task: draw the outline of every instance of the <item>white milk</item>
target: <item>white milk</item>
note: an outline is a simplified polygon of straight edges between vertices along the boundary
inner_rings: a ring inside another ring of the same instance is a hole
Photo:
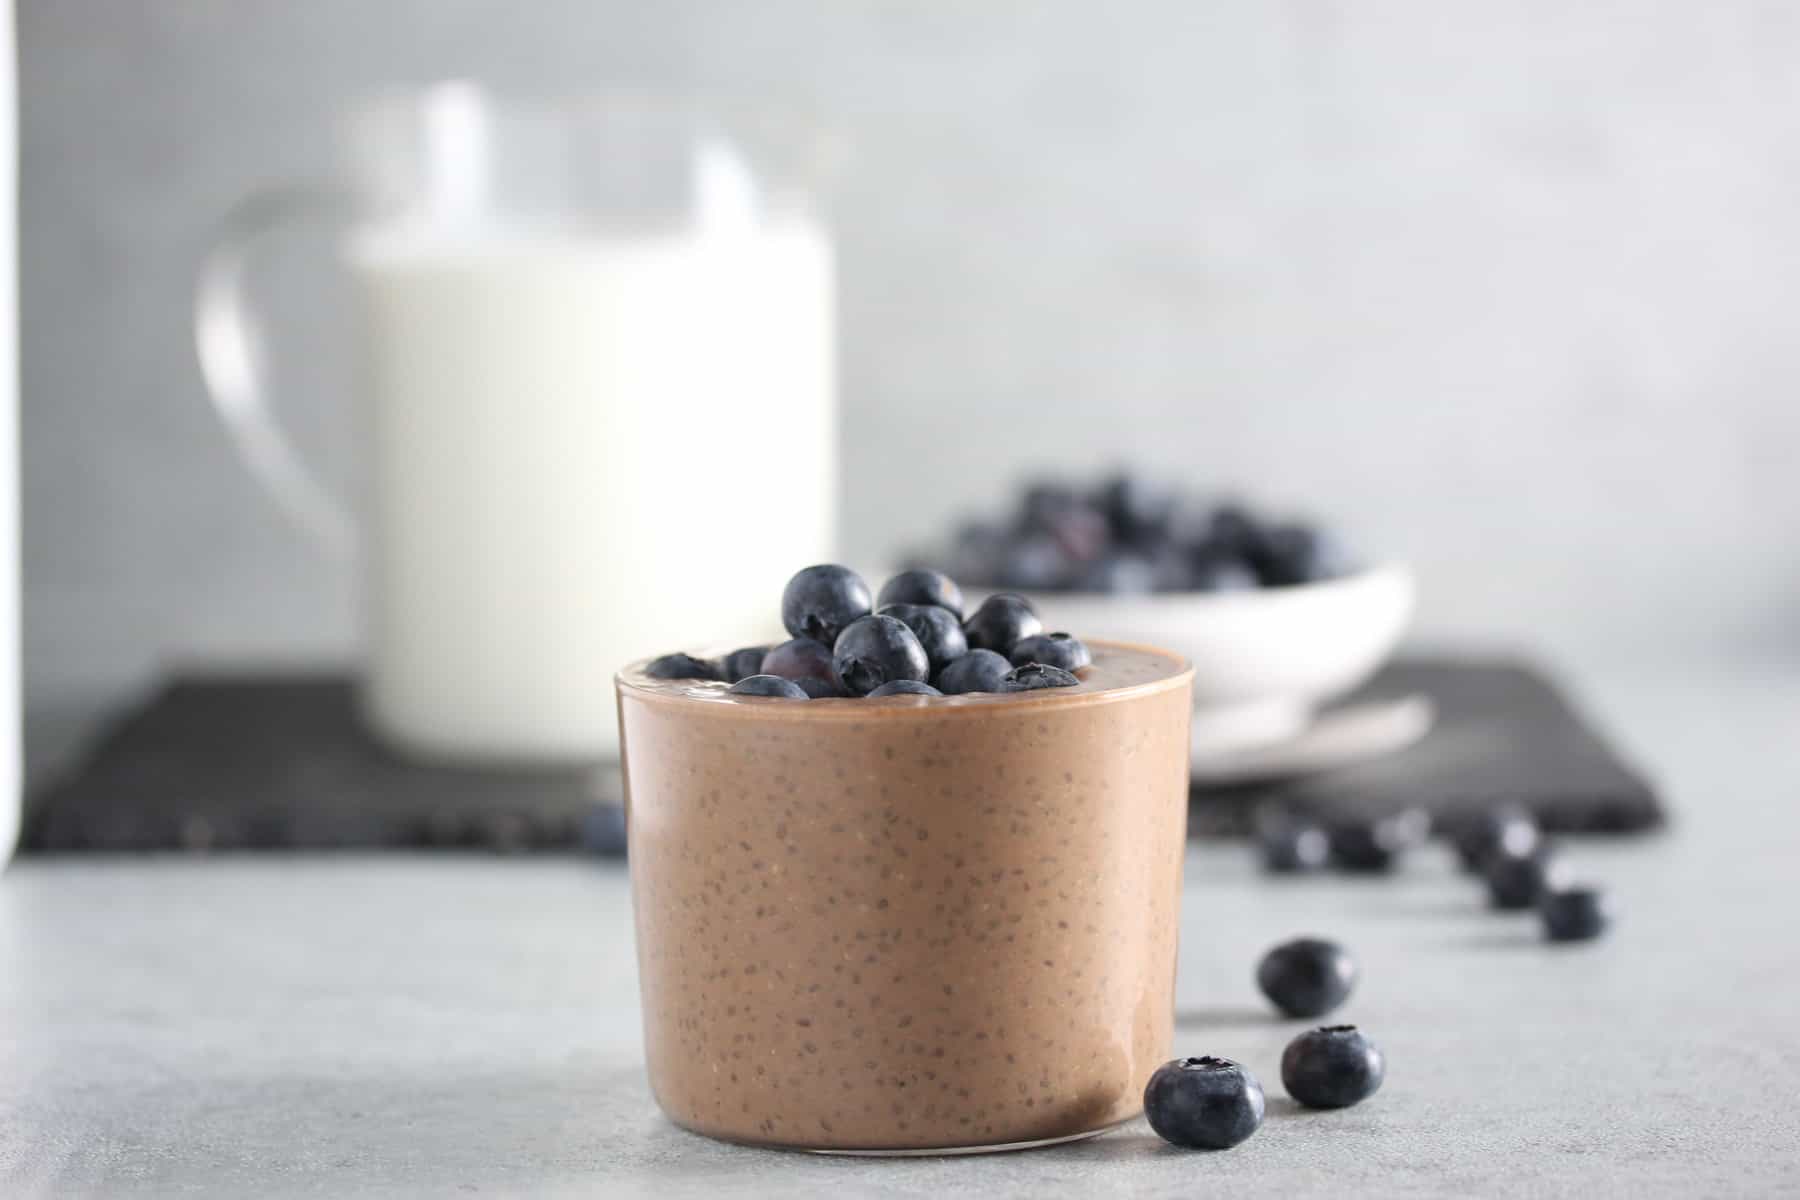
[[[774,639],[782,584],[797,567],[829,558],[834,536],[835,434],[831,259],[827,238],[813,226],[794,223],[772,231],[609,240],[577,237],[450,244],[379,235],[357,239],[349,253],[362,304],[366,406],[372,425],[373,528],[367,568],[370,658],[365,704],[377,729],[410,752],[453,759],[577,759],[617,754],[613,670],[637,656]]]

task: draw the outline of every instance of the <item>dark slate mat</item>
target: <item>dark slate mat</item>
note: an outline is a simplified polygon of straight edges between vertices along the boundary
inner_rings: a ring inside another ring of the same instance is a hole
[[[75,768],[32,798],[26,836],[28,850],[57,851],[454,847],[512,851],[575,849],[611,838],[619,791],[617,769],[458,769],[414,764],[391,755],[362,732],[348,679],[330,677],[178,678],[111,723]],[[1552,829],[1627,832],[1660,825],[1663,811],[1641,776],[1619,759],[1542,674],[1520,663],[1416,659],[1394,663],[1363,691],[1365,695],[1429,694],[1438,708],[1438,723],[1419,745],[1380,760],[1299,780],[1196,792],[1192,824],[1196,835],[1241,834],[1257,804],[1272,801],[1311,811],[1361,813],[1420,803],[1442,816],[1497,800],[1523,801]]]

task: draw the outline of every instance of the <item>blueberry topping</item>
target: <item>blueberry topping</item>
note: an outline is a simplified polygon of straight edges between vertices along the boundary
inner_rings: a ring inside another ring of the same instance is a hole
[[[870,699],[896,695],[943,696],[942,692],[930,684],[910,679],[896,679],[883,684],[868,693]]]
[[[644,668],[645,674],[653,678],[669,680],[687,679],[716,680],[720,677],[714,664],[684,653],[674,653],[661,656],[653,660]]]
[[[1591,887],[1566,887],[1543,892],[1538,901],[1545,934],[1549,940],[1562,942],[1592,940],[1605,933],[1611,922],[1610,909],[1604,891]]]
[[[852,622],[838,638],[833,651],[834,670],[839,686],[850,695],[863,696],[885,683],[895,679],[928,680],[930,670],[928,657],[918,638],[906,624],[894,617],[869,615]]]
[[[770,648],[765,646],[752,646],[733,651],[722,659],[719,664],[719,674],[724,681],[734,684],[744,679],[762,672],[762,661]]]
[[[1005,679],[1012,669],[1006,658],[991,650],[975,649],[947,664],[936,676],[935,685],[945,694],[989,693],[1000,692]]]
[[[1042,623],[1030,601],[1015,593],[998,593],[987,598],[965,623],[967,641],[971,649],[989,649],[1006,656],[1020,640],[1042,632]]]
[[[879,609],[895,604],[930,605],[949,610],[959,622],[963,616],[963,595],[957,584],[948,576],[941,572],[927,569],[910,569],[897,574],[882,586],[878,599]]]
[[[1380,1087],[1385,1075],[1385,1059],[1377,1047],[1354,1025],[1326,1026],[1300,1034],[1288,1044],[1281,1061],[1282,1083],[1292,1098],[1306,1107],[1323,1109],[1351,1107],[1374,1094]]]
[[[823,564],[805,567],[789,580],[782,597],[782,620],[787,631],[795,637],[808,637],[830,648],[846,628],[858,619],[870,614],[872,608],[869,588],[856,573],[842,566]]]
[[[799,637],[774,647],[764,656],[759,673],[775,675],[798,682],[808,678],[817,679],[830,685],[834,694],[838,691],[830,649],[809,638]]]
[[[1422,809],[1411,808],[1373,818],[1346,821],[1333,826],[1330,836],[1333,860],[1343,869],[1361,872],[1383,872],[1392,870],[1405,852],[1422,844],[1430,833],[1430,818]]]
[[[1273,1004],[1287,1016],[1304,1018],[1320,1016],[1336,1008],[1346,1000],[1357,981],[1357,967],[1347,951],[1337,943],[1320,938],[1299,938],[1277,945],[1265,954],[1257,970],[1257,985]]]
[[[1530,855],[1542,840],[1538,825],[1529,812],[1519,805],[1500,805],[1455,822],[1452,831],[1453,842],[1464,869],[1470,871],[1481,871],[1488,859],[1498,854],[1520,857]]]
[[[935,673],[948,663],[967,654],[968,646],[961,624],[951,611],[941,606],[912,603],[886,604],[878,614],[895,618],[908,626],[919,640],[926,653],[931,671]]]
[[[1545,891],[1555,888],[1561,881],[1561,868],[1547,846],[1541,845],[1525,854],[1495,853],[1488,858],[1484,870],[1491,906],[1504,910],[1521,910],[1533,907]]]
[[[772,697],[803,700],[809,699],[809,694],[799,683],[771,674],[755,674],[747,677],[733,684],[728,690],[731,694],[747,696]]]
[[[1075,686],[1080,682],[1074,674],[1064,668],[1033,662],[1012,669],[1000,683],[999,691],[1006,693],[1022,692],[1043,689]]]
[[[1316,822],[1304,818],[1279,814],[1259,819],[1257,826],[1258,846],[1265,870],[1278,873],[1293,873],[1315,871],[1326,865],[1330,856],[1330,839],[1325,829]]]
[[[840,698],[846,696],[836,681],[807,676],[792,680],[806,695],[810,699]]]
[[[598,803],[589,807],[581,817],[579,829],[580,843],[584,849],[601,857],[621,858],[627,855],[627,825],[623,805],[608,803]]]
[[[1016,666],[1023,666],[1029,663],[1038,663],[1072,672],[1092,665],[1092,657],[1084,643],[1064,631],[1028,636],[1015,644],[1010,654],[1010,661]]]
[[[1147,1121],[1158,1135],[1174,1145],[1199,1149],[1227,1149],[1244,1141],[1259,1129],[1265,1110],[1265,1093],[1256,1078],[1234,1061],[1209,1056],[1173,1060],[1156,1069],[1147,1085],[1143,1101]]]

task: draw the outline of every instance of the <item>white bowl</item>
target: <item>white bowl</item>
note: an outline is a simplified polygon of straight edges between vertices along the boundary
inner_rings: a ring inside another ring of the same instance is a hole
[[[1319,704],[1364,683],[1394,651],[1413,613],[1416,587],[1412,571],[1402,564],[1387,564],[1321,583],[1235,592],[1173,593],[1127,596],[1090,593],[1035,593],[1031,596],[1049,630],[1066,630],[1077,636],[1147,643],[1180,653],[1194,664],[1195,754],[1232,751],[1293,737],[1306,728]]]

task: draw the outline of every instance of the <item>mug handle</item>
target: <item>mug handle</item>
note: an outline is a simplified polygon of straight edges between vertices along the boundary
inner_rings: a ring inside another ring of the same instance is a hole
[[[250,254],[265,237],[300,220],[341,219],[347,206],[340,192],[321,186],[287,185],[255,191],[230,209],[201,262],[195,286],[193,318],[196,353],[206,393],[214,410],[253,475],[302,530],[334,557],[351,558],[357,547],[356,524],[348,507],[330,492],[298,454],[270,407],[263,360],[261,329],[246,298],[244,276]]]

